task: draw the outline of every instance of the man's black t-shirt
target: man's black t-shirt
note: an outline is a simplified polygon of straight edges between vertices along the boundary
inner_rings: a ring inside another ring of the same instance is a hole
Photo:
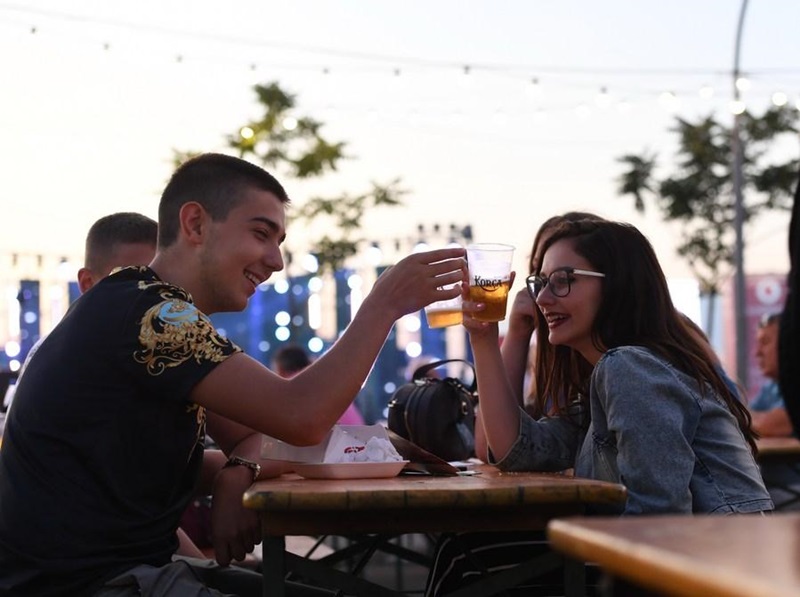
[[[75,302],[65,317],[47,337],[27,367],[7,419],[0,458],[0,595],[62,595],[89,594],[109,579],[138,564],[164,565],[177,548],[175,532],[198,477],[202,458],[205,423],[205,410],[189,401],[190,391],[204,376],[240,348],[218,334],[207,317],[196,309],[189,294],[162,281],[147,267],[121,269],[99,283]]]

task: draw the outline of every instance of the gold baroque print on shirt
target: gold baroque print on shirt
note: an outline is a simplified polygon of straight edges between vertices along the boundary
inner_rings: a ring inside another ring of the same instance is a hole
[[[221,362],[229,355],[230,347],[217,333],[209,319],[192,304],[184,299],[186,293],[173,293],[166,289],[161,293],[165,300],[151,307],[144,315],[140,323],[139,340],[143,348],[133,354],[135,361],[146,365],[148,372],[152,375],[160,375],[166,368],[177,366],[191,359],[196,361]]]
[[[189,403],[187,407],[187,413],[195,412],[197,427],[197,432],[195,440],[195,449],[203,450],[204,448],[206,432],[206,409],[203,407],[194,403]],[[187,459],[188,463],[191,459],[194,449],[189,452]]]

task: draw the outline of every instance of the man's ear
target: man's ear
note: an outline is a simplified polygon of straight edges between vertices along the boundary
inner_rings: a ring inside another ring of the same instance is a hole
[[[202,240],[207,230],[207,226],[210,219],[205,209],[198,202],[187,202],[182,205],[180,209],[179,216],[180,228],[181,234],[187,238],[191,244],[199,244]]]
[[[89,289],[93,286],[95,282],[94,277],[91,271],[87,267],[83,267],[78,270],[77,279],[78,277],[78,283],[81,294],[85,293]]]

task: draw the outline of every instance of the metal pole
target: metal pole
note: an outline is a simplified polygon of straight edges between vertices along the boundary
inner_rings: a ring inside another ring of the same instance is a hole
[[[736,375],[745,388],[748,382],[747,357],[747,335],[745,305],[746,297],[745,290],[744,257],[744,231],[743,176],[743,149],[740,134],[740,123],[741,115],[738,110],[734,117],[732,140],[733,160],[733,186],[735,205],[735,242],[734,259],[735,263],[734,292],[735,321],[736,359]],[[734,101],[738,102],[740,98],[740,91],[737,82],[740,76],[740,52],[743,27],[748,0],[742,0],[736,35],[733,80]]]

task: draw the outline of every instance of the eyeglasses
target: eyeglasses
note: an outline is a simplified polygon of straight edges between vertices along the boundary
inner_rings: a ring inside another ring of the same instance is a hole
[[[551,293],[557,297],[565,297],[571,292],[571,284],[574,280],[574,275],[580,275],[596,277],[605,277],[604,273],[596,272],[568,267],[564,267],[550,273],[546,278],[539,275],[531,275],[526,278],[527,289],[532,298],[535,300],[543,289],[549,285]]]

